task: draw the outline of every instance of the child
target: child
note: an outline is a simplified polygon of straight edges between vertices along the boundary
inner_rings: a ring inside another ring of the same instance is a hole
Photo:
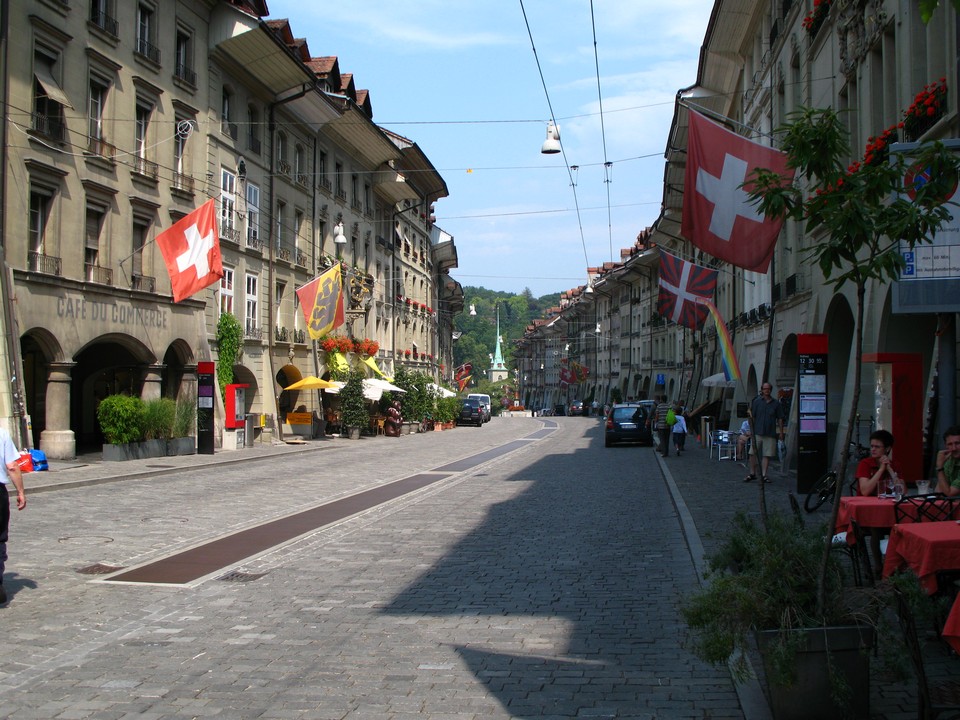
[[[681,452],[685,447],[685,440],[687,433],[687,428],[681,407],[677,406],[675,410],[676,423],[672,426],[672,437],[676,450],[676,454],[679,456]]]

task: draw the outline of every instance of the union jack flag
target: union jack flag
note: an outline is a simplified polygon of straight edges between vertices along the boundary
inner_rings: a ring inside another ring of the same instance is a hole
[[[681,325],[695,330],[701,328],[709,312],[706,306],[698,301],[702,299],[712,300],[717,284],[718,272],[685,261],[661,250],[661,259],[659,279],[658,314]]]

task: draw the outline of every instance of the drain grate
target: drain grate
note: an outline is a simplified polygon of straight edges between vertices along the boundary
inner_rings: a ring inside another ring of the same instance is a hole
[[[246,573],[238,571],[232,571],[219,577],[218,580],[229,582],[252,582],[262,577],[267,573]]]
[[[100,563],[96,563],[96,564],[81,568],[75,571],[80,574],[93,575],[99,575],[112,573],[124,569],[123,566],[112,566]]]

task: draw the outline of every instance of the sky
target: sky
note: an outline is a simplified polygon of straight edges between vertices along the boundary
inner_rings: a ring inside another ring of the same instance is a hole
[[[312,56],[338,56],[341,73],[353,73],[356,88],[369,90],[376,124],[417,142],[445,181],[450,195],[436,202],[436,224],[454,237],[460,266],[450,274],[462,284],[518,294],[528,287],[535,297],[571,289],[587,282],[587,268],[618,258],[659,215],[666,143],[677,91],[695,83],[700,50],[714,0],[593,0],[353,0],[346,2],[267,0],[271,19],[289,19],[294,36],[306,38]],[[551,116],[559,124],[563,154],[545,155],[540,152]]]

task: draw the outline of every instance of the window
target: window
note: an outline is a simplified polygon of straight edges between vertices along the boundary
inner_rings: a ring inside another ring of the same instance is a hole
[[[45,254],[45,243],[47,228],[52,200],[52,194],[47,190],[33,186],[30,193],[29,227],[28,231],[29,245],[29,252],[41,255]]]
[[[245,281],[245,334],[248,336],[257,336],[259,328],[258,317],[258,275],[247,274]]]
[[[337,197],[344,200],[346,199],[346,192],[344,187],[343,174],[343,164],[338,162],[335,165],[335,184]]]
[[[325,151],[321,150],[318,157],[318,163],[317,172],[320,185],[328,190],[329,190],[331,186],[327,173],[328,164],[327,159],[327,154]]]
[[[246,191],[247,219],[247,246],[254,248],[260,248],[259,230],[260,214],[259,208],[260,198],[260,191],[258,186],[248,183]]]
[[[153,287],[146,286],[143,281],[144,271],[144,265],[143,250],[147,242],[149,230],[149,221],[135,216],[133,220],[132,245],[132,263],[133,289],[141,289],[153,291]]]
[[[114,0],[92,0],[91,5],[90,22],[114,37],[118,37],[118,22],[114,16]]]
[[[95,77],[91,77],[89,87],[88,118],[88,135],[91,140],[104,140],[104,112],[108,88],[107,84],[100,79]]]
[[[295,146],[294,163],[294,174],[297,183],[306,187],[308,181],[307,179],[304,148],[298,144]]]
[[[85,236],[85,263],[87,267],[89,280],[89,271],[90,267],[98,265],[99,257],[99,246],[105,215],[105,211],[103,207],[92,205],[88,205],[86,209]]]
[[[147,4],[139,3],[137,9],[137,29],[135,51],[139,55],[147,58],[155,63],[160,63],[160,52],[156,44],[156,23],[154,9]]]
[[[357,174],[351,174],[351,201],[354,209],[359,209],[360,203],[361,202],[359,190],[359,178]]]
[[[178,28],[176,33],[175,48],[175,66],[174,73],[175,77],[188,83],[191,85],[196,86],[197,79],[195,70],[193,68],[193,48],[192,35],[188,32],[182,29]]]
[[[286,151],[287,138],[283,132],[278,132],[276,136],[276,145],[275,154],[277,165],[279,172],[286,175],[290,175],[290,166],[287,160]]]
[[[277,255],[279,259],[286,260],[290,259],[289,251],[284,242],[286,220],[285,216],[286,208],[286,204],[282,201],[278,201],[276,207],[276,218],[275,239]]]
[[[138,102],[136,107],[135,120],[135,156],[140,159],[146,159],[147,136],[147,132],[152,109]]]
[[[61,141],[65,140],[64,107],[73,109],[57,79],[59,75],[59,55],[38,50],[34,57],[34,93],[32,129],[50,138]]]
[[[372,214],[373,210],[371,199],[371,187],[369,183],[365,183],[364,186],[363,207],[364,211],[368,214]]]
[[[236,243],[235,219],[236,189],[236,177],[231,171],[221,168],[221,195],[220,218],[220,233],[221,237],[226,238]]]
[[[233,290],[234,280],[234,270],[225,266],[223,268],[224,274],[220,281],[219,292],[219,298],[220,314],[228,314],[233,312],[234,288]]]
[[[186,156],[187,144],[190,134],[188,127],[190,121],[185,119],[178,119],[176,133],[174,139],[174,158],[173,162],[174,180],[174,187],[186,190],[187,181],[189,180],[190,188],[192,191],[192,178],[189,178],[188,167]]]
[[[298,265],[306,266],[306,259],[303,255],[300,249],[300,240],[304,222],[304,212],[296,209],[294,217],[294,232],[293,247],[295,255],[295,260]]]
[[[282,326],[279,309],[281,307],[286,291],[286,283],[277,281],[275,288],[275,305],[278,309],[276,316],[276,323],[278,328]]]
[[[231,90],[226,86],[222,89],[221,104],[221,132],[236,140],[238,132],[237,125],[231,121],[233,109],[232,110],[233,96]]]
[[[250,104],[247,109],[247,146],[249,150],[258,154],[261,152],[260,129],[259,112],[256,106]]]

